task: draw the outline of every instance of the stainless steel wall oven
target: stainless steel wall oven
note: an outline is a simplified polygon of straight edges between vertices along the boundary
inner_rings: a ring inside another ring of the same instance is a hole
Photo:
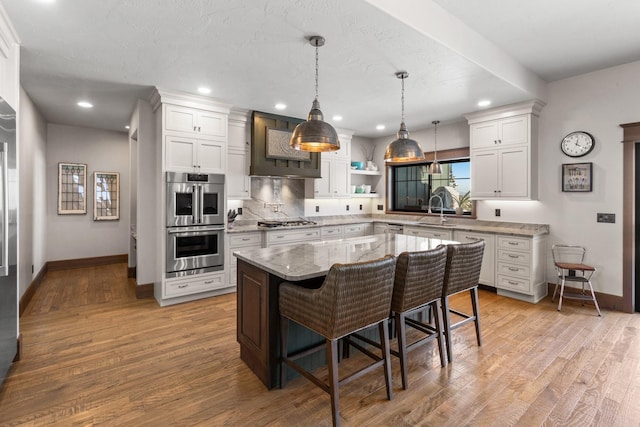
[[[224,269],[224,238],[225,232],[224,197],[224,175],[212,174],[196,174],[167,172],[167,176],[166,267],[166,277],[177,277],[220,270]]]

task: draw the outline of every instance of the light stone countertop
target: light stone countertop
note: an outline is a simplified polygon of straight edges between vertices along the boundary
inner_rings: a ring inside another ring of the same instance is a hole
[[[405,251],[421,251],[435,248],[441,244],[454,244],[458,242],[404,235],[391,235],[381,234],[375,235],[328,241],[324,241],[296,244],[257,249],[237,250],[232,253],[236,257],[267,272],[289,281],[299,281],[326,275],[333,264],[338,263],[350,263],[377,259],[391,253],[396,256]]]
[[[228,229],[228,233],[234,233],[262,231],[268,232],[304,228],[314,228],[333,225],[344,225],[360,223],[373,223],[378,222],[421,227],[438,228],[445,230],[456,230],[476,232],[482,232],[512,236],[531,237],[549,234],[549,224],[516,223],[512,222],[487,221],[459,218],[451,218],[447,219],[448,226],[439,226],[439,217],[435,216],[422,217],[392,214],[393,215],[378,215],[366,216],[362,215],[327,217],[310,217],[304,218],[316,222],[316,225],[310,225],[290,227],[269,228],[257,226],[256,221],[248,221],[244,224],[241,222]]]

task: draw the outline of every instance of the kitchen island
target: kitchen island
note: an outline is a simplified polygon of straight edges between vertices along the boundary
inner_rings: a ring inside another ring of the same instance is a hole
[[[240,357],[269,389],[279,385],[279,326],[278,287],[283,281],[291,282],[307,287],[319,287],[333,264],[338,263],[351,263],[376,259],[388,254],[398,255],[405,251],[421,251],[435,248],[441,244],[450,244],[456,242],[406,235],[393,235],[385,234],[330,241],[324,241],[256,249],[240,250],[233,253],[238,260],[237,279],[237,339],[240,345]],[[300,350],[317,344],[323,338],[294,323],[290,327],[289,346],[292,351]],[[312,359],[308,362],[313,365],[321,365],[324,354],[317,354],[318,361]]]

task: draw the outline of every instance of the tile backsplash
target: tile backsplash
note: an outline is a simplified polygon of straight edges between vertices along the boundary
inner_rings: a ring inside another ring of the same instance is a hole
[[[273,177],[251,177],[251,189],[252,199],[243,201],[243,219],[247,220],[256,219],[296,218],[304,215],[305,179],[300,179]]]

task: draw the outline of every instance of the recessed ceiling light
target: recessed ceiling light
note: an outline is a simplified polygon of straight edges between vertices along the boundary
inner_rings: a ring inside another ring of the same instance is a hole
[[[491,101],[489,100],[480,100],[477,105],[480,107],[485,107],[491,105]]]
[[[340,121],[344,118],[343,117],[339,115],[335,115],[331,118],[335,121]]]
[[[376,130],[381,131],[385,129],[387,127],[385,126],[386,125],[380,124],[376,126]]]
[[[77,103],[77,105],[83,108],[92,108],[93,106],[94,105],[86,101],[81,101]]]
[[[197,89],[199,93],[204,94],[209,94],[211,93],[211,89],[206,87],[200,87]]]
[[[57,1],[55,0],[37,0],[41,3],[54,3]]]
[[[282,103],[277,103],[273,106],[278,110],[283,110],[287,108],[286,104]]]
[[[129,130],[131,128],[129,127],[131,126],[127,125],[126,124],[125,129]]]

